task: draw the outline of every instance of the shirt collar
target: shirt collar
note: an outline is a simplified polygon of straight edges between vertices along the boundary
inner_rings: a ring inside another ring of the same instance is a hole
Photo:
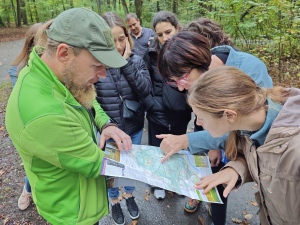
[[[133,35],[131,31],[129,31],[129,34],[132,36],[130,37],[134,37],[136,39],[140,38],[144,35],[145,31],[146,30],[142,27],[141,35],[137,38]]]
[[[267,134],[268,134],[273,122],[277,116],[282,107],[283,106],[279,104],[272,101],[271,99],[267,98],[268,108],[268,109],[265,121],[261,129],[255,132],[243,131],[241,131],[241,134],[249,136],[250,139],[258,141],[260,145],[263,145],[265,141]]]

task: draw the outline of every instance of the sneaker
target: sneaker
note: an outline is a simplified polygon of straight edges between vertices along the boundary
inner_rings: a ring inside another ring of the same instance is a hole
[[[133,220],[138,218],[139,216],[139,209],[134,199],[136,197],[129,197],[127,200],[125,197],[127,207],[128,209],[129,214],[131,218],[132,220],[133,218]]]
[[[155,187],[154,192],[154,196],[158,199],[164,199],[165,197],[165,190],[157,187]]]
[[[188,198],[188,199],[185,205],[184,210],[187,212],[192,213],[196,211],[200,202],[199,200],[195,200],[195,199]]]
[[[125,225],[125,221],[123,213],[121,207],[119,203],[115,203],[117,204],[112,205],[112,216],[113,220],[116,225]]]
[[[19,198],[18,202],[18,206],[20,210],[24,210],[27,209],[33,200],[32,199],[32,194],[26,191],[25,187],[24,185],[23,190],[21,196]]]

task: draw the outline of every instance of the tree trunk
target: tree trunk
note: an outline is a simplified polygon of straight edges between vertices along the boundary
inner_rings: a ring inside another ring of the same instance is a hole
[[[34,5],[34,9],[36,17],[37,18],[35,18],[37,23],[39,23],[39,19],[36,5],[36,1],[34,0],[33,1]]]
[[[96,0],[97,5],[98,9],[98,14],[101,15],[101,4],[100,0]]]
[[[126,2],[126,0],[121,0],[124,11],[127,16],[128,13],[128,8]]]
[[[119,0],[119,10],[121,10],[121,0]]]
[[[177,14],[178,8],[178,4],[177,0],[173,0],[173,13]]]
[[[17,2],[17,21],[18,19],[17,27],[22,27],[21,18],[21,11],[20,0],[15,1]]]
[[[64,0],[62,0],[63,10],[63,11],[67,10],[65,8]]]
[[[140,23],[142,26],[142,10],[143,0],[135,0],[136,13],[137,17],[140,19]]]
[[[160,10],[159,0],[158,2],[157,0],[157,12],[161,11]]]
[[[113,4],[113,7],[115,11],[116,9],[116,3],[117,1],[116,0],[112,0]]]
[[[32,12],[30,8],[29,12],[31,20],[31,23],[34,23],[33,18]],[[52,20],[53,18],[53,12],[55,11],[52,11]]]
[[[5,27],[5,25],[0,15],[0,27]]]
[[[20,1],[21,5],[21,7],[24,9],[21,9],[21,16],[23,21],[23,25],[28,25],[27,14],[25,7],[25,1],[23,0]]]
[[[13,0],[11,0],[12,5],[12,9],[15,22],[16,28],[18,26],[17,22],[17,18],[14,5]]]
[[[73,0],[70,0],[70,7],[73,8],[74,8]]]

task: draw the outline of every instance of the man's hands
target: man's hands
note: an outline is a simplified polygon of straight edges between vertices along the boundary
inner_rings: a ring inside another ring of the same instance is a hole
[[[126,43],[126,45],[125,50],[123,54],[123,58],[126,59],[130,57],[131,53],[130,44],[128,40],[128,37],[126,37],[126,41],[125,39]]]
[[[227,184],[227,186],[224,191],[222,195],[226,198],[231,190],[234,188],[236,183],[238,179],[239,174],[233,168],[229,167],[217,173],[203,177],[202,177],[200,182],[196,183],[196,184],[195,188],[198,189],[204,188],[204,191],[201,193],[205,194],[208,193],[211,189],[219,185],[220,184]]]
[[[118,128],[114,126],[108,126],[110,127],[106,127],[102,132],[100,136],[99,144],[99,148],[102,149],[104,148],[105,142],[106,141],[111,138],[115,141],[120,151],[123,149],[122,142],[124,145],[125,152],[126,151],[128,151],[132,149],[132,142],[130,136]]]
[[[217,167],[219,164],[222,158],[221,150],[210,150],[207,154],[209,157],[210,162],[212,167]]]
[[[160,134],[162,135],[156,135],[157,138],[163,139],[160,145],[161,150],[163,151],[166,156],[161,160],[162,163],[166,161],[169,157],[181,150],[188,147],[189,145],[188,138],[186,134],[182,135]]]

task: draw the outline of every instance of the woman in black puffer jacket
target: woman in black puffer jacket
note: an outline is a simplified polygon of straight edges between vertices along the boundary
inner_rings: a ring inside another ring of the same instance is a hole
[[[157,64],[157,58],[160,50],[166,41],[179,32],[180,28],[178,19],[174,13],[167,11],[161,11],[156,13],[153,19],[152,26],[155,31],[157,36],[148,49],[143,58],[149,70],[153,87],[152,99],[148,98],[143,100],[148,104],[147,108],[148,130],[148,144],[154,146],[160,146],[162,139],[157,138],[156,135],[163,134],[171,134],[178,135],[185,134],[187,130],[187,126],[191,118],[191,110],[186,101],[186,91],[180,91],[176,88],[171,87],[167,83],[168,80],[164,80],[158,71]]]
[[[104,79],[100,78],[96,84],[95,82],[95,87],[97,94],[97,101],[109,117],[117,122],[118,127],[130,136],[132,140],[132,144],[140,144],[143,132],[144,118],[144,110],[139,110],[135,117],[130,119],[125,119],[123,111],[124,107],[124,100],[133,100],[138,103],[140,99],[145,98],[150,94],[151,86],[151,79],[147,68],[142,58],[131,53],[133,43],[122,18],[115,13],[110,12],[101,15],[110,27],[115,43],[116,50],[129,62],[125,66],[116,69],[112,68],[106,70],[106,78]],[[125,224],[124,216],[119,201],[119,187],[108,189],[108,195],[111,200],[112,208],[112,217],[116,225],[117,224]],[[131,218],[136,220],[139,216],[139,210],[132,194],[135,189],[133,186],[125,186],[124,189],[127,208]],[[127,109],[132,106],[126,101]]]
[[[137,136],[134,134],[139,133],[140,139],[142,134],[144,113],[140,112],[139,114],[141,118],[137,118],[134,120],[123,119],[123,104],[122,99],[127,100],[134,100],[138,102],[140,98],[144,98],[149,95],[151,88],[151,79],[147,68],[142,58],[131,53],[133,43],[124,23],[122,19],[117,14],[109,12],[102,15],[102,16],[111,28],[115,43],[115,47],[119,52],[129,63],[120,68],[111,68],[106,70],[106,78],[104,79],[100,78],[98,82],[95,85],[97,96],[97,100],[103,109],[111,119],[117,122],[118,127],[130,136]],[[133,141],[133,144],[140,144],[140,141]],[[119,93],[121,97],[120,99]]]

